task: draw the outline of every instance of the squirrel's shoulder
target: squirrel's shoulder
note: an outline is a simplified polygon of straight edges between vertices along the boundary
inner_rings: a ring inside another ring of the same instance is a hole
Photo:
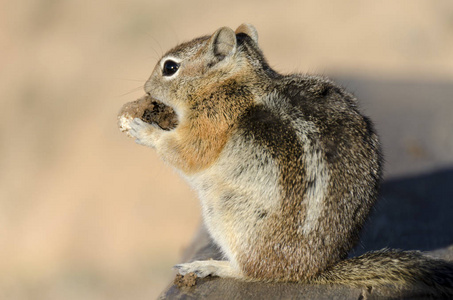
[[[343,116],[342,112],[349,112],[359,117],[362,116],[358,108],[357,100],[352,94],[348,92],[341,86],[324,76],[304,74],[299,74],[277,75],[272,78],[256,84],[260,90],[257,94],[261,94],[256,98],[256,105],[250,108],[247,116],[253,119],[260,119],[264,121],[270,121],[272,117],[280,119],[282,118],[309,118],[313,120],[317,118]]]

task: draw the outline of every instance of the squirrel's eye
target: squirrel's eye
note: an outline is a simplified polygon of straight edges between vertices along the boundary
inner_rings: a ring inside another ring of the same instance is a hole
[[[179,68],[179,64],[171,60],[166,60],[168,61],[165,61],[162,72],[163,76],[170,76],[176,73]]]

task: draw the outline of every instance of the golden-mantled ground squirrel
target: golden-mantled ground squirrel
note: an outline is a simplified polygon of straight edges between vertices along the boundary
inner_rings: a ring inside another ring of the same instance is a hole
[[[145,85],[146,97],[124,107],[119,116],[120,127],[140,144],[154,148],[165,162],[177,169],[199,194],[204,222],[211,236],[225,255],[226,261],[207,260],[181,264],[176,267],[182,275],[193,272],[201,278],[209,275],[247,280],[308,282],[313,283],[333,283],[370,287],[388,285],[401,289],[421,285],[437,293],[448,295],[453,294],[453,264],[424,256],[418,252],[383,250],[348,259],[348,253],[357,241],[364,222],[377,198],[382,174],[382,158],[379,141],[371,121],[359,112],[356,99],[342,88],[324,77],[297,74],[281,75],[270,68],[259,47],[257,31],[252,25],[243,24],[235,31],[226,27],[220,28],[211,36],[205,36],[177,46],[163,56]],[[144,121],[139,108],[151,104],[168,106],[175,119],[172,127],[165,128],[148,118]]]

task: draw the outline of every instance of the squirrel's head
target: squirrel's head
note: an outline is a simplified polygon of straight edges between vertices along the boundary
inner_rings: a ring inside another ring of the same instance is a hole
[[[258,46],[258,35],[256,30],[252,25],[243,24],[235,31],[227,27],[222,27],[210,36],[201,37],[179,45],[167,52],[159,61],[145,85],[145,91],[152,97],[172,107],[181,119],[201,98],[209,96],[213,90],[219,89],[221,84],[233,78],[251,78],[257,71],[263,69],[263,65],[268,68],[261,51]]]

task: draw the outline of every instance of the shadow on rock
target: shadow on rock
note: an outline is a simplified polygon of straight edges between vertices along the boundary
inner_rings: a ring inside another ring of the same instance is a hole
[[[421,175],[390,180],[383,184],[380,199],[375,208],[368,223],[365,227],[359,244],[351,256],[355,256],[371,250],[381,249],[386,247],[397,249],[431,251],[453,245],[453,167]]]

